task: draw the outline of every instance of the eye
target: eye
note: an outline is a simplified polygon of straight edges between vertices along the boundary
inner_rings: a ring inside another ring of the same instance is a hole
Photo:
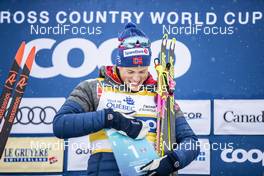
[[[148,71],[143,70],[143,71],[138,72],[141,74],[144,74]]]

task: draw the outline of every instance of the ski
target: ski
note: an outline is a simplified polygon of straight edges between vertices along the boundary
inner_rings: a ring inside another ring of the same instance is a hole
[[[165,108],[166,114],[166,118],[163,123],[166,128],[165,130],[163,127],[162,132],[164,136],[164,140],[166,143],[168,147],[168,150],[172,150],[173,146],[173,143],[174,145],[176,141],[175,130],[175,125],[171,125],[175,123],[175,115],[174,108],[175,104],[174,97],[175,84],[174,79],[174,64],[175,56],[174,51],[176,40],[177,39],[173,38],[170,43],[169,47],[168,56],[168,62],[166,66],[166,69],[168,72],[167,92],[168,91],[166,102],[166,110]],[[163,144],[163,151],[165,151],[165,148]]]
[[[162,133],[163,129],[163,125],[162,121],[164,120],[164,111],[165,113],[164,105],[166,98],[165,92],[164,89],[165,82],[164,82],[167,77],[166,74],[167,74],[165,70],[166,56],[166,48],[168,40],[168,35],[165,34],[162,39],[161,47],[160,56],[159,58],[154,59],[155,69],[157,72],[157,91],[156,89],[157,95],[157,121],[156,140],[156,145],[155,145],[157,153],[161,156],[162,156],[162,153],[161,153],[163,149],[161,142],[163,141],[163,137]]]
[[[14,94],[11,101],[7,114],[2,120],[0,132],[0,159],[1,159],[3,152],[9,136],[14,120],[17,114],[20,103],[27,85],[28,80],[32,66],[33,62],[35,58],[35,47],[33,47],[30,51],[30,52],[26,60],[26,62],[21,73],[18,81],[16,85]]]
[[[3,118],[7,108],[9,100],[12,94],[13,89],[17,78],[17,76],[20,70],[20,67],[23,56],[25,46],[25,42],[22,42],[19,48],[16,53],[14,61],[10,70],[1,94],[0,99],[0,128],[1,126],[1,122]]]
[[[175,85],[174,78],[174,66],[175,56],[174,52],[176,41],[175,37],[168,43],[168,36],[166,33],[163,37],[161,47],[160,58],[156,58],[154,61],[156,71],[158,76],[157,83],[157,129],[156,146],[156,150],[159,155],[163,157],[167,150],[172,150],[173,145],[176,141],[175,132],[175,128],[174,121],[175,123],[174,102],[174,89]],[[170,42],[168,53],[168,63],[166,58],[167,54],[167,46]]]

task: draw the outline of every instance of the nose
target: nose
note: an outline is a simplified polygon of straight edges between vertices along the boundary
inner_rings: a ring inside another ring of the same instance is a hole
[[[135,82],[139,82],[141,79],[139,75],[135,74],[132,78],[133,81]]]

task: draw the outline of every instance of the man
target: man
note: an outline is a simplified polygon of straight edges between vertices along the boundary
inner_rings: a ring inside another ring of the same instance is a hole
[[[150,42],[146,35],[132,23],[128,23],[123,32],[119,34],[120,45],[118,47],[118,54],[115,66],[108,66],[101,68],[99,78],[82,82],[74,89],[55,117],[53,125],[54,134],[59,138],[69,138],[89,135],[90,142],[95,146],[88,162],[88,175],[92,176],[95,175],[120,175],[119,171],[111,146],[104,129],[113,128],[133,139],[140,139],[145,137],[154,144],[156,137],[155,125],[149,126],[147,122],[156,122],[156,109],[155,98],[156,94],[152,88],[155,88],[156,82],[148,72],[148,68],[150,64],[151,56]],[[164,157],[154,160],[141,168],[144,171],[151,175],[167,175],[184,167],[197,157],[200,148],[196,147],[188,150],[185,146],[166,153]],[[197,138],[186,121],[180,109],[176,109],[176,123],[176,141],[180,146],[184,146],[183,144],[191,143],[196,144]],[[133,119],[122,112],[130,112],[135,111]]]

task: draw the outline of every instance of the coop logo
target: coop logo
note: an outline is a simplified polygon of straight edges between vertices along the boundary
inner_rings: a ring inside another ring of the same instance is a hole
[[[156,132],[157,126],[157,122],[156,118],[148,117],[137,117],[137,119],[138,119],[145,122],[150,128],[149,132],[154,133]]]
[[[230,163],[235,162],[239,163],[243,163],[247,161],[251,162],[252,163],[257,163],[261,162],[262,166],[264,166],[264,152],[258,149],[252,149],[248,151],[247,151],[243,149],[234,149],[236,150],[229,149],[225,149],[227,150],[223,150],[221,154],[221,159],[225,162]]]
[[[111,57],[113,52],[118,44],[118,40],[115,38],[109,39],[105,41],[98,47],[94,43],[87,39],[77,38],[73,38],[65,40],[61,42],[57,42],[56,40],[48,38],[41,38],[30,41],[26,44],[25,53],[24,55],[27,56],[31,47],[35,46],[37,55],[32,67],[31,76],[38,78],[51,78],[60,75],[71,78],[77,78],[85,76],[89,74],[95,70],[93,69],[99,68],[104,65],[113,65]],[[175,78],[179,77],[186,73],[189,69],[191,64],[191,55],[189,50],[186,45],[185,45],[177,40],[175,47],[176,58],[177,62],[175,62]],[[72,67],[69,63],[69,52],[74,49],[79,49],[83,54],[82,63],[77,67]],[[151,47],[152,53],[152,57],[154,58],[158,57],[160,49],[161,41],[162,40],[152,41]],[[41,50],[49,51],[50,56],[45,56],[45,60],[50,57],[51,61],[46,60],[49,63],[53,63],[48,66],[42,66],[37,62],[44,59]],[[137,54],[149,55],[149,50],[143,49],[137,49],[132,51],[126,52],[126,56]],[[150,72],[155,74],[154,64],[155,63],[151,62]],[[24,57],[23,62],[27,59]]]

